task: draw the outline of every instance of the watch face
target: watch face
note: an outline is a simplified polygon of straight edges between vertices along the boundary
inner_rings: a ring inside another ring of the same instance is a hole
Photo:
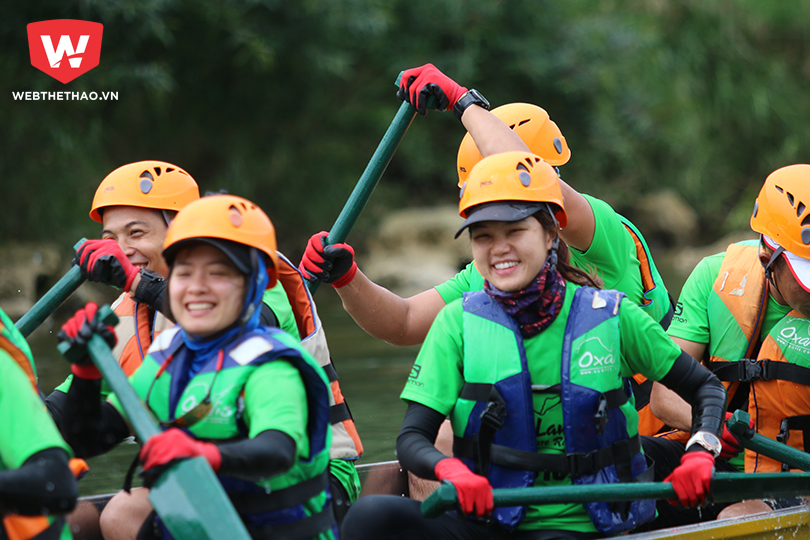
[[[709,445],[717,447],[718,446],[722,446],[721,440],[715,435],[711,433],[704,433],[703,436],[704,439]]]

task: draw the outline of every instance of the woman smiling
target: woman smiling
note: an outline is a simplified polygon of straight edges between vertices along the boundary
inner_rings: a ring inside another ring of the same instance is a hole
[[[508,488],[647,481],[652,477],[638,438],[638,416],[626,378],[638,372],[667,385],[693,404],[693,431],[717,439],[724,408],[724,391],[717,378],[673,344],[658,324],[617,291],[599,289],[594,277],[569,265],[568,249],[557,233],[568,221],[556,173],[540,157],[524,152],[511,152],[488,157],[474,166],[460,199],[460,214],[465,220],[456,236],[468,229],[476,267],[486,281],[483,291],[468,293],[442,310],[430,330],[401,398],[409,404],[397,443],[398,458],[407,469],[424,478],[453,482],[462,512],[473,517],[464,521],[448,514],[435,520],[422,519],[418,502],[386,496],[362,498],[349,513],[343,525],[344,538],[513,538],[537,540],[594,538],[622,533],[654,518],[654,501],[636,501],[622,506],[599,503],[493,508],[492,488]],[[670,477],[681,504],[693,506],[706,499],[715,457],[700,443],[691,446],[680,466]],[[449,416],[455,436],[452,459],[432,447],[441,422]]]
[[[133,387],[166,431],[146,442],[139,455],[147,487],[175,460],[203,455],[217,474],[254,538],[277,537],[328,540],[337,536],[328,488],[329,430],[329,384],[317,363],[287,332],[259,325],[263,292],[276,283],[278,262],[274,227],[265,214],[251,202],[231,195],[217,195],[196,200],[181,210],[167,232],[163,254],[169,266],[169,300],[177,325],[155,340],[141,366],[130,378]],[[130,434],[115,395],[99,409],[100,375],[87,358],[72,366],[74,377],[65,409],[65,434],[78,453],[89,456],[105,451]],[[154,513],[143,489],[122,502],[142,526],[139,538],[170,537]],[[114,336],[96,321],[94,305],[87,306],[64,326],[59,339],[79,344],[95,331],[114,341]],[[119,531],[121,537],[133,537],[139,531]]]

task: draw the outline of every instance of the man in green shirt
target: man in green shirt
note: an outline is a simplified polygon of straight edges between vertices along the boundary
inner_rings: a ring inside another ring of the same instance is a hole
[[[749,386],[759,378],[755,369],[738,370],[741,359],[758,369],[761,346],[775,325],[794,309],[799,318],[810,316],[810,280],[807,276],[810,236],[806,206],[810,201],[810,165],[793,165],[776,170],[766,179],[755,204],[750,227],[761,235],[760,239],[730,245],[726,252],[707,257],[698,264],[683,287],[676,315],[669,330],[670,337],[687,353],[704,361],[727,386],[729,414],[738,409],[746,410],[749,406]],[[692,423],[687,404],[665,388],[655,384],[651,403],[654,413],[669,425],[688,432]],[[665,475],[668,464],[675,464],[685,438],[681,432],[675,432],[658,441],[659,455],[656,460]],[[717,463],[718,469],[743,471],[743,461],[737,440],[726,430],[723,437],[724,451]],[[762,501],[748,501],[719,512],[719,517],[730,517],[769,510],[773,507],[794,504],[792,500],[767,504]],[[718,513],[719,507],[704,509],[703,516],[710,518]],[[754,427],[760,432],[767,427],[761,424]]]

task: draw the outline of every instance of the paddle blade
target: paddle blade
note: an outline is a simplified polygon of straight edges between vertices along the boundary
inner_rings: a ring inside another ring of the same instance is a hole
[[[176,540],[232,539],[247,540],[251,538],[222,488],[215,474],[202,457],[177,462],[160,477],[150,491],[149,498],[161,519]]]

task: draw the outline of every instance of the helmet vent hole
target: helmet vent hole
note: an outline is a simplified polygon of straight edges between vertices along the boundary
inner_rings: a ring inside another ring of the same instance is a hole
[[[806,245],[810,245],[810,228],[806,227],[802,229],[801,234],[802,242]]]
[[[563,152],[561,140],[557,137],[555,137],[553,141],[554,147],[558,154],[562,155]]]
[[[786,194],[791,205],[792,207],[794,204],[794,196],[789,192],[786,193]]]
[[[241,212],[239,210],[234,204],[229,207],[230,214],[229,212],[229,217],[230,221],[234,227],[240,227],[243,221]]]
[[[521,126],[529,122],[530,122],[531,119],[526,119],[521,121],[516,125]]]
[[[175,169],[170,167],[168,168],[167,168],[165,172],[168,173],[169,173],[175,170]]]
[[[520,178],[521,183],[524,187],[528,187],[531,183],[531,176],[528,172],[522,171],[521,170],[518,174],[519,180]]]
[[[159,176],[162,174],[162,171],[160,167],[155,167],[155,171],[158,177]]]
[[[775,187],[780,193],[784,193],[783,189],[779,186],[775,186]]]
[[[797,218],[801,216],[804,212],[806,208],[806,207],[803,202],[799,202],[797,206]]]
[[[154,178],[152,174],[148,171],[143,171],[139,176],[139,178],[146,178],[150,180],[154,181]]]
[[[802,226],[806,226],[810,225],[810,214],[809,214],[802,220],[801,224]]]
[[[512,124],[508,127],[512,130],[514,130],[514,129],[516,126],[516,124]]]
[[[521,162],[517,164],[516,169],[516,170],[523,171],[527,173],[529,172],[529,171],[528,167]]]

